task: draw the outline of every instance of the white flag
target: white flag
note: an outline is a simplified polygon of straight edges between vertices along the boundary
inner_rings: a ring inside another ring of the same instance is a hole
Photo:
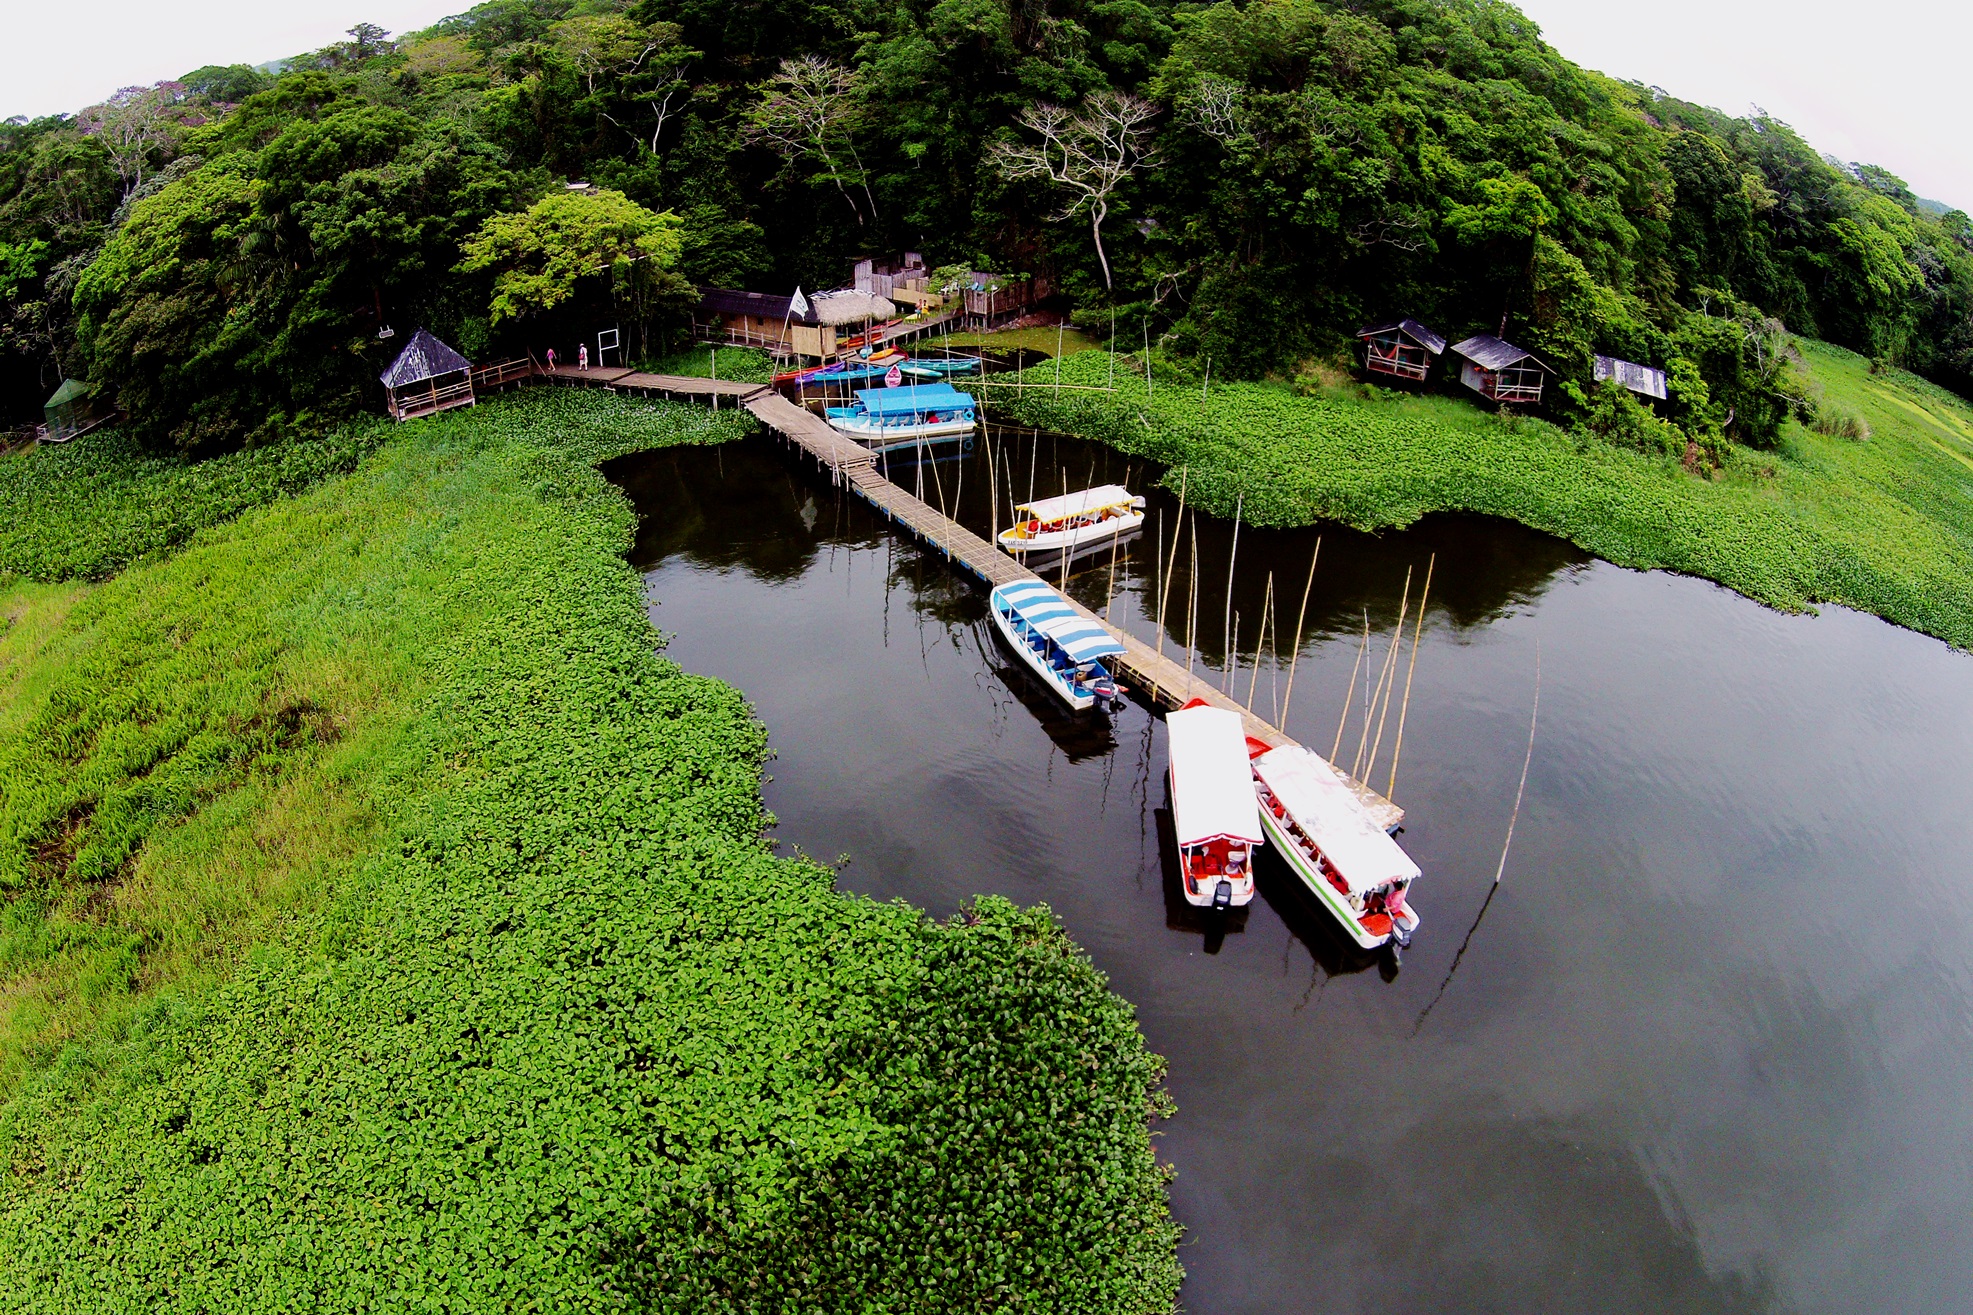
[[[790,307],[790,314],[799,317],[805,317],[809,315],[811,309],[810,304],[798,286],[791,300]]]

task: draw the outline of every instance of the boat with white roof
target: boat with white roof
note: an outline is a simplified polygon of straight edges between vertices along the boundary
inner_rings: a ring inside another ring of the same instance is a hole
[[[1259,803],[1260,820],[1286,862],[1359,947],[1370,950],[1394,941],[1394,951],[1407,945],[1420,920],[1408,901],[1409,889],[1421,871],[1394,839],[1374,822],[1354,793],[1329,764],[1299,744],[1272,747],[1250,740],[1252,785]]]
[[[975,432],[976,399],[944,382],[858,390],[854,407],[827,407],[827,420],[833,429],[875,450],[971,436]]]
[[[1101,659],[1122,654],[1126,650],[1111,631],[1074,608],[1062,594],[1039,580],[1024,580],[998,586],[989,593],[989,615],[1005,640],[1038,676],[1074,709],[1122,705],[1122,691]]]
[[[999,546],[1017,558],[1041,553],[1074,552],[1139,529],[1144,523],[1145,498],[1133,495],[1121,485],[1106,485],[1018,505],[1014,525],[998,535]]]
[[[1181,892],[1190,905],[1223,909],[1247,905],[1254,898],[1254,859],[1265,838],[1240,714],[1196,699],[1167,714],[1169,781],[1175,831],[1180,854]]]

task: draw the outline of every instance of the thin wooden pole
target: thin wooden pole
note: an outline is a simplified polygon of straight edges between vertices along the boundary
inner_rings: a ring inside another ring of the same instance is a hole
[[[1198,596],[1197,543],[1196,513],[1194,513],[1191,525],[1191,552],[1189,560],[1188,583],[1189,597],[1186,640],[1187,656],[1187,701],[1192,697],[1192,684]]]
[[[1106,594],[1106,606],[1104,616],[1106,625],[1110,623],[1114,603],[1116,571],[1122,536],[1122,533],[1113,536],[1113,548]]]
[[[1156,646],[1157,655],[1162,656],[1162,645],[1166,624],[1166,614],[1169,588],[1184,530],[1184,517],[1189,471],[1189,467],[1181,467],[1181,492],[1175,522],[1175,534],[1169,568],[1165,571],[1158,609],[1158,632]]]
[[[980,411],[985,454],[989,477],[990,495],[990,513],[989,546],[998,546],[997,497],[997,478],[991,434],[986,421],[986,409],[982,399]]]
[[[1231,544],[1223,621],[1223,653],[1228,663],[1223,679],[1222,689],[1231,697],[1232,691],[1227,686],[1232,668],[1237,665],[1232,656],[1232,598],[1237,558],[1238,541],[1244,502],[1243,491],[1236,499],[1236,515]]]
[[[1271,569],[1267,577],[1260,631],[1257,637],[1256,654],[1252,667],[1247,705],[1250,709],[1254,706],[1261,652],[1265,639],[1267,625],[1273,602],[1273,582]]]
[[[1400,758],[1409,700],[1429,595],[1436,557],[1435,552],[1428,561],[1428,569],[1414,631],[1414,635],[1401,709],[1389,779],[1387,785],[1386,798],[1393,797],[1398,764]]]
[[[1495,887],[1500,884],[1512,839],[1522,804],[1534,747],[1538,717],[1541,674],[1541,652],[1538,636],[1535,648],[1535,680],[1528,741],[1523,767],[1494,882]]]
[[[1222,691],[1230,698],[1237,699],[1237,672],[1239,653],[1237,646],[1237,623],[1239,614],[1236,610],[1233,614],[1235,644],[1227,649],[1225,653],[1226,667],[1222,675]]]
[[[1311,565],[1300,608],[1286,694],[1282,703],[1281,717],[1278,724],[1284,735],[1287,735],[1287,722],[1292,710],[1292,693],[1295,673],[1302,645],[1304,623],[1321,544],[1321,539],[1319,535],[1312,556]]]
[[[1371,721],[1375,715],[1379,701],[1385,691],[1387,680],[1393,676],[1395,665],[1395,656],[1401,641],[1404,613],[1401,606],[1400,617],[1384,662],[1365,708],[1364,724],[1358,749],[1353,762],[1351,775],[1361,781],[1364,755],[1369,743]],[[1411,572],[1408,567],[1405,587],[1407,600]]]
[[[1390,678],[1386,685],[1378,718],[1377,729],[1362,778],[1367,784],[1369,776],[1374,776],[1376,763],[1380,753],[1381,743],[1388,717],[1389,703],[1395,690],[1395,664],[1393,664]],[[1408,616],[1408,597],[1411,574],[1409,568],[1396,631],[1396,641],[1394,652],[1402,649],[1402,632]]]
[[[1365,608],[1363,640],[1346,689],[1346,695],[1329,761],[1333,764],[1339,754],[1342,737],[1348,718],[1351,705],[1355,697],[1355,680],[1367,650],[1369,641],[1369,619]]]

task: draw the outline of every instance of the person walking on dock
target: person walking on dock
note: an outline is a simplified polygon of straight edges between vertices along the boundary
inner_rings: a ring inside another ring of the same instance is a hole
[[[588,368],[588,355],[586,343],[579,345],[579,369],[585,372]]]
[[[551,345],[546,351],[546,359],[548,368],[551,372],[557,367],[557,359],[555,350]]]

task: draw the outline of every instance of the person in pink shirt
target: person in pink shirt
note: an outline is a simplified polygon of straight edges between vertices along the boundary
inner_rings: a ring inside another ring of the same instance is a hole
[[[588,355],[586,343],[579,346],[579,369],[585,372],[588,368]]]

